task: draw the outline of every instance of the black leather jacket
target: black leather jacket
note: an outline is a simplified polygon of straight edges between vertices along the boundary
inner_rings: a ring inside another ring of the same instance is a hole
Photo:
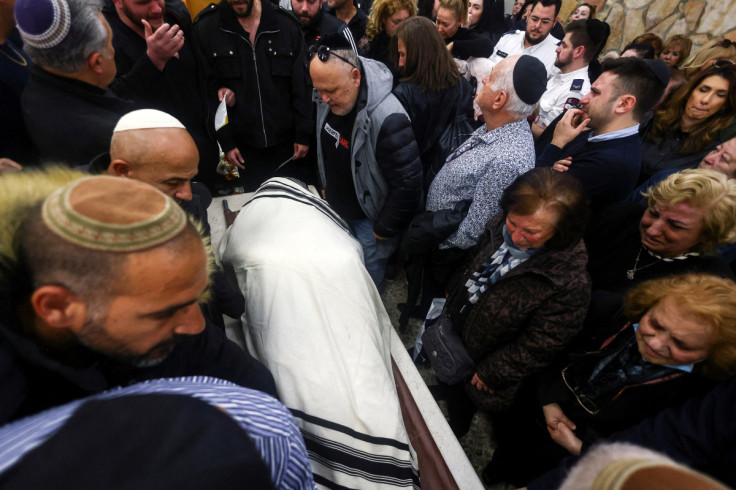
[[[216,133],[224,152],[243,145],[261,148],[269,148],[281,144],[292,142],[308,145],[314,130],[313,108],[306,80],[306,52],[300,25],[295,17],[266,0],[261,0],[262,12],[254,46],[249,39],[249,35],[241,26],[231,7],[223,0],[218,5],[212,4],[201,12],[195,21],[193,37],[208,77],[208,94],[213,107],[218,106],[217,90],[224,86],[235,92],[236,104],[228,109],[229,124]]]

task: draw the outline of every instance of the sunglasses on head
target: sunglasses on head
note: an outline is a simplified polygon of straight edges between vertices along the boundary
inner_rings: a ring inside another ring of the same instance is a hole
[[[317,54],[318,59],[323,62],[327,62],[330,56],[331,55],[336,57],[347,63],[355,68],[357,68],[353,63],[344,57],[339,55],[333,51],[328,46],[324,45],[320,45],[318,46],[314,45],[310,47],[308,52],[311,60]]]

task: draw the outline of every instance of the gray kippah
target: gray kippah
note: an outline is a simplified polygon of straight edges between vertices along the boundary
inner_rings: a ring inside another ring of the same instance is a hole
[[[71,13],[66,0],[17,0],[14,7],[14,12],[17,25],[25,44],[40,49],[46,49],[57,45],[63,41],[69,31],[71,23]]]
[[[54,233],[67,241],[88,249],[116,252],[135,252],[163,244],[176,236],[185,228],[187,221],[186,213],[170,198],[151,186],[137,180],[107,176],[95,176],[77,180],[57,190],[46,199],[42,206],[42,218],[46,226]]]
[[[546,91],[547,77],[547,72],[543,63],[538,59],[532,56],[526,55],[522,55],[517,61],[513,73],[513,82],[515,91],[518,97],[524,102],[531,105],[538,103],[542,95]]]

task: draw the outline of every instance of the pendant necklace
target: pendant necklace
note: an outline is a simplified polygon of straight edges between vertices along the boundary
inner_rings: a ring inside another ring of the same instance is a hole
[[[627,270],[626,275],[629,280],[633,280],[636,272],[656,264],[663,260],[661,257],[657,260],[640,268],[637,267],[639,262],[642,251],[644,247],[642,245],[636,257],[634,267],[631,269]]]

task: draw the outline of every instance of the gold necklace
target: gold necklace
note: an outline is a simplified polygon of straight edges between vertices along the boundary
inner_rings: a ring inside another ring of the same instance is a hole
[[[2,54],[14,63],[23,66],[27,66],[28,63],[21,53],[9,44],[6,46],[11,49],[18,57],[21,60],[19,61],[3,50],[0,50]]]

